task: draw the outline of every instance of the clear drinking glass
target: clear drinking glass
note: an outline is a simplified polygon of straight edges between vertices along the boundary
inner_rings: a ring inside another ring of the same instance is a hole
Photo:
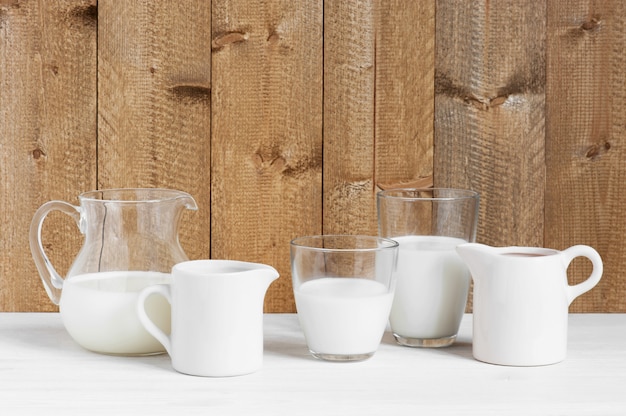
[[[394,271],[397,257],[398,243],[393,240],[372,236],[327,235],[295,238],[291,243],[291,262],[293,286],[298,316],[309,349],[314,357],[332,361],[356,361],[370,358],[378,348],[387,324],[395,287]]]
[[[420,189],[395,189],[378,192],[377,200],[379,235],[397,241],[399,245],[397,272],[397,288],[390,315],[390,324],[394,337],[399,344],[416,347],[443,347],[454,343],[466,305],[470,281],[469,270],[454,249],[458,244],[475,241],[479,204],[479,195],[471,190],[440,188]]]

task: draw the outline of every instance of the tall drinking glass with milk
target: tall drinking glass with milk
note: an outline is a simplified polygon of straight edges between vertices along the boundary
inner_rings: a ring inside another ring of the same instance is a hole
[[[447,188],[432,188],[393,189],[382,191],[377,194],[379,236],[390,238],[399,243],[398,263],[396,273],[397,285],[390,315],[390,325],[394,336],[398,344],[415,347],[444,347],[454,343],[465,308],[471,279],[468,269],[455,250],[458,244],[475,241],[480,196],[475,191]]]
[[[61,317],[65,327],[74,340],[88,350],[114,355],[145,355],[165,352],[163,346],[143,328],[136,314],[136,305],[139,292],[149,285],[170,283],[172,266],[188,259],[178,241],[179,220],[184,209],[197,210],[196,202],[188,193],[174,190],[145,188],[141,189],[115,189],[86,192],[79,196],[80,206],[75,206],[63,201],[50,201],[39,207],[32,220],[30,234],[31,252],[48,294],[53,302],[59,305]],[[60,276],[46,255],[42,241],[42,225],[47,215],[54,211],[60,211],[74,219],[84,237],[83,245],[65,277]],[[146,308],[153,321],[167,332],[170,326],[170,305],[164,298],[155,297],[146,301]]]

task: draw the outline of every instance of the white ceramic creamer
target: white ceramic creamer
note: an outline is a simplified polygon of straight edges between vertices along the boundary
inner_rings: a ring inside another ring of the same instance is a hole
[[[278,278],[278,272],[271,266],[262,264],[227,260],[195,260],[179,263],[173,267],[171,285],[153,285],[140,292],[137,307],[139,320],[150,334],[163,344],[171,358],[174,369],[184,374],[216,377],[242,375],[254,372],[261,368],[263,355],[263,307],[265,294],[270,284]],[[171,303],[171,334],[166,334],[147,314],[148,300],[154,294],[164,297]]]
[[[603,272],[601,256],[592,247],[581,245],[574,246],[562,251],[542,248],[524,247],[506,247],[496,248],[480,244],[467,243],[457,246],[457,251],[470,270],[474,282],[473,297],[473,355],[477,360],[494,364],[516,366],[533,366],[553,364],[565,360],[567,347],[568,307],[575,298],[592,289],[599,281]],[[575,285],[568,285],[567,269],[572,260],[580,256],[588,258],[594,266],[591,275],[584,281]]]

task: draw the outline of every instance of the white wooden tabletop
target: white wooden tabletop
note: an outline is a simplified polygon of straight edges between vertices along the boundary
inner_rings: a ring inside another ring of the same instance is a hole
[[[363,362],[333,363],[316,360],[309,355],[295,314],[265,314],[265,348],[263,369],[255,374],[228,378],[200,378],[174,372],[167,354],[150,357],[116,357],[97,354],[82,349],[66,334],[58,314],[0,313],[0,415],[34,414],[95,415],[129,414],[282,415],[555,415],[626,415],[626,314],[570,314],[568,356],[564,362],[552,366],[523,368],[497,366],[474,361],[471,352],[471,315],[465,315],[457,344],[444,349],[415,349],[396,345],[390,333],[386,333],[379,349],[373,358]]]

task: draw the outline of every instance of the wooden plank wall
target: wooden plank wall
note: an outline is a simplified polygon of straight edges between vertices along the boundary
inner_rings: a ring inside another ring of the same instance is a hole
[[[435,118],[435,186],[468,188],[479,192],[481,199],[478,240],[494,245],[542,246],[543,242],[544,223],[545,141],[545,62],[546,12],[544,3],[535,1],[475,2],[462,0],[439,0],[437,4],[437,48]]]
[[[603,257],[605,264],[605,276],[598,288],[575,301],[571,309],[583,311],[626,311],[626,246],[624,238],[626,234],[626,112],[626,5],[622,0],[599,1],[578,1],[567,2],[567,7],[557,1],[547,3],[547,41],[546,138],[545,225],[544,242],[550,246],[563,247],[579,242],[595,247]],[[573,281],[582,280],[589,272],[587,263],[578,264]]]
[[[204,1],[62,0],[56,1],[0,0],[0,311],[55,311],[42,286],[28,248],[28,230],[34,210],[44,202],[56,198],[77,204],[77,195],[90,189],[118,187],[166,187],[184,190],[195,196],[201,210],[183,215],[180,239],[190,258],[229,258],[273,264],[282,275],[265,298],[267,312],[294,312],[289,266],[289,240],[299,235],[323,233],[376,233],[375,192],[382,187],[433,179],[435,185],[473,188],[481,193],[478,241],[494,245],[540,245],[561,249],[578,243],[597,247],[605,261],[605,276],[599,286],[573,303],[572,312],[626,312],[626,259],[624,202],[626,118],[626,8],[621,0],[509,0],[500,2],[455,0],[242,0]],[[82,241],[74,224],[60,214],[51,216],[43,228],[49,257],[61,272],[68,268]],[[578,259],[570,270],[571,282],[581,281],[589,271],[586,262]]]

